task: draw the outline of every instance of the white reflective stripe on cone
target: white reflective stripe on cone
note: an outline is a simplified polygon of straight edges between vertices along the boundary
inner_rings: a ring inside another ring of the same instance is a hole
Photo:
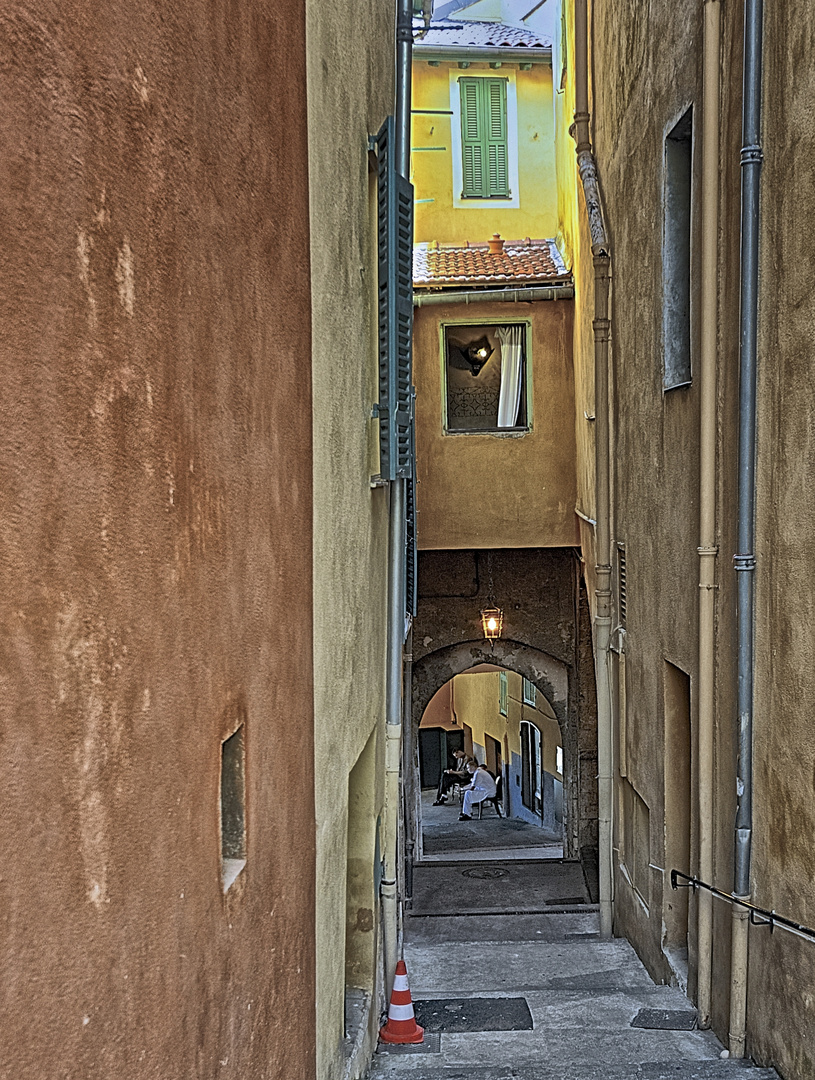
[[[412,1019],[414,1018],[414,1012],[412,1004],[404,1005],[399,1005],[391,1004],[389,1008],[388,1015],[389,1019],[398,1021]]]
[[[405,991],[409,989],[408,979],[407,975],[395,975],[394,979],[393,988],[394,991]]]

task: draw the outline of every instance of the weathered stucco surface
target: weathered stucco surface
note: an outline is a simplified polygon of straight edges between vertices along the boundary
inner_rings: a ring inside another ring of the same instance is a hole
[[[630,0],[593,7],[594,138],[613,251],[612,331],[613,537],[626,543],[627,583],[626,655],[628,779],[650,810],[650,862],[663,867],[665,834],[673,824],[665,814],[667,732],[663,674],[667,661],[690,676],[692,747],[696,742],[699,418],[698,356],[699,193],[703,5],[643,5]],[[754,732],[753,900],[802,924],[815,925],[814,754],[810,728],[815,701],[811,628],[813,608],[811,510],[804,494],[813,468],[811,346],[813,331],[807,228],[812,195],[806,178],[815,136],[815,81],[805,55],[815,27],[812,6],[798,1],[782,11],[766,8],[760,286]],[[743,5],[723,5],[720,183],[717,526],[714,885],[732,890],[736,775],[735,635],[736,467],[738,411],[739,231]],[[815,1076],[813,1053],[815,951],[809,942],[754,927],[750,932],[747,1052],[796,1079]],[[662,393],[662,212],[665,136],[690,104],[694,108],[692,283],[693,385]],[[653,868],[644,909],[624,874],[617,873],[616,929],[629,936],[654,975],[668,974],[662,952],[664,876]],[[730,990],[730,913],[727,905],[714,905],[713,1024],[720,1037],[727,1039]],[[694,988],[695,941],[692,905],[690,986]],[[695,866],[697,837],[692,825],[690,865]]]
[[[810,232],[805,225],[815,208],[810,179],[815,140],[815,73],[810,59],[815,20],[812,5],[797,0],[782,12],[768,5],[765,17],[765,161],[762,172],[761,280],[757,531],[755,780],[757,788],[754,853],[754,888],[758,903],[815,928],[815,741],[812,737],[812,719],[815,714],[815,593],[812,582],[815,548],[810,491],[815,470],[815,383],[812,376],[812,343],[815,338],[815,308],[812,301]],[[756,932],[753,938],[750,996],[755,1053],[779,1063],[785,1076],[815,1077],[815,945],[787,935]]]
[[[2,127],[0,345],[3,389],[0,425],[0,616],[3,752],[0,761],[2,904],[0,1053],[4,1072],[24,1080],[48,1077],[309,1077],[314,1075],[314,943],[311,514],[310,318],[303,4],[237,6],[216,0],[166,7],[135,0],[105,6],[104,17],[85,4],[7,2],[0,14]],[[248,853],[246,867],[225,897],[220,885],[219,747],[243,717],[245,723]]]
[[[418,542],[420,549],[569,546],[577,542],[573,371],[571,361],[572,303],[566,300],[529,303],[446,304],[419,308],[415,312],[414,377],[417,390],[416,406]],[[523,435],[469,434],[445,434],[443,430],[443,386],[440,325],[461,322],[494,323],[523,319],[531,319],[531,429]]]
[[[367,1019],[367,1049],[375,1035],[381,990],[381,927],[375,877],[376,832],[383,802],[388,492],[370,487],[370,476],[379,472],[377,424],[371,418],[371,405],[377,399],[376,218],[376,175],[369,163],[368,140],[393,110],[394,4],[369,2],[355,5],[337,5],[311,0],[307,5],[308,77],[313,340],[314,478],[314,692],[316,733],[313,766],[317,823],[317,1061],[320,1080],[342,1077],[345,1064],[343,1045],[346,982],[373,993],[374,1005]]]

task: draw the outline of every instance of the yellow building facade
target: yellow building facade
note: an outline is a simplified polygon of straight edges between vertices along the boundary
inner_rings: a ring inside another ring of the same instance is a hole
[[[485,241],[495,232],[509,239],[525,237],[554,237],[557,231],[557,192],[554,153],[554,117],[551,63],[543,62],[527,63],[418,60],[413,65],[412,144],[412,178],[417,194],[414,241],[450,244]],[[508,194],[493,198],[468,198],[463,193],[462,112],[462,80],[465,88],[476,79],[502,84],[506,115]]]

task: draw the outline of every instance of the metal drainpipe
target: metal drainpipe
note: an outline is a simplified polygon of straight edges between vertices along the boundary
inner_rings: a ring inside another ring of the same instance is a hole
[[[402,819],[405,840],[403,859],[404,875],[403,900],[404,906],[408,908],[412,905],[413,887],[413,865],[415,856],[417,816],[415,812],[416,794],[415,742],[412,721],[412,707],[413,631],[412,626],[407,637],[404,661],[404,679],[402,759],[403,793]]]
[[[383,823],[383,844],[384,872],[381,885],[386,994],[390,1001],[399,947],[399,925],[397,891],[398,844],[400,805],[399,779],[400,773],[403,676],[403,646],[405,635],[405,555],[406,513],[405,480],[391,480],[388,549],[388,617],[385,770],[385,799]],[[397,0],[396,43],[396,168],[402,175],[409,179],[412,39],[412,0]]]
[[[595,279],[594,286],[595,309],[593,322],[595,373],[596,544],[594,641],[598,718],[598,815],[599,837],[600,929],[601,937],[610,938],[613,928],[613,743],[609,644],[611,619],[610,463],[609,440],[609,389],[608,366],[610,331],[609,309],[610,253],[600,197],[597,173],[590,140],[588,101],[588,21],[587,0],[575,0],[575,132],[578,167],[583,188],[591,237]]]
[[[734,896],[750,898],[752,819],[753,588],[756,561],[754,551],[758,271],[760,174],[763,154],[760,145],[763,0],[745,0],[744,27],[743,126],[741,208],[741,278],[738,496],[738,551],[733,560],[737,572],[738,646],[738,739],[739,751],[735,843]],[[745,1056],[747,987],[748,922],[746,910],[733,905],[731,964],[731,989],[729,1050],[734,1057]]]
[[[713,882],[714,736],[714,638],[716,547],[716,413],[718,302],[717,290],[720,75],[721,0],[702,0],[704,12],[702,182],[701,196],[700,399],[700,480],[698,655],[698,777],[699,877],[705,882]],[[704,889],[697,892],[697,988],[698,1027],[710,1027],[712,971],[712,895]]]

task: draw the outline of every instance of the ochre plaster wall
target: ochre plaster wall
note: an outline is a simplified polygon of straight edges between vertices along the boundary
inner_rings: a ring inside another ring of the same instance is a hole
[[[815,387],[812,376],[812,342],[815,335],[815,312],[811,297],[811,239],[800,223],[812,213],[814,202],[807,163],[815,150],[815,77],[809,51],[815,28],[815,13],[810,5],[796,0],[782,12],[769,6],[765,12],[764,163],[762,171],[761,290],[759,325],[759,415],[757,487],[756,666],[754,741],[755,814],[754,819],[753,880],[756,903],[815,928],[815,742],[812,737],[812,718],[815,713],[815,593],[812,576],[815,554],[810,491],[815,470]],[[815,945],[776,931],[771,935],[758,932],[751,938],[750,985],[751,1048],[761,1059],[776,1062],[785,1077],[815,1077]]]
[[[415,310],[414,377],[417,392],[416,407],[418,542],[420,549],[569,546],[577,543],[573,374],[571,361],[572,301],[463,305],[449,304],[419,308]],[[443,381],[439,325],[459,321],[498,323],[514,319],[531,319],[532,402],[530,430],[523,435],[467,434],[446,435],[443,431]]]
[[[694,183],[699,177],[703,6],[651,5],[647,20],[633,0],[594,10],[594,126],[599,170],[611,233],[613,266],[612,355],[615,538],[627,542],[627,673],[629,778],[650,809],[651,862],[660,866],[664,833],[664,713],[661,671],[666,659],[690,675],[693,729],[696,723],[696,636],[698,513],[698,353],[692,387],[663,394],[660,382],[662,361],[661,235],[664,136],[691,103],[694,107]],[[815,26],[812,7],[798,0],[790,9],[764,12],[764,100],[759,338],[752,887],[754,902],[809,926],[815,925],[812,713],[815,695],[810,627],[815,600],[809,569],[815,556],[806,490],[813,470],[811,347],[813,329],[807,231],[800,227],[812,198],[805,175],[815,140],[815,80],[805,54]],[[716,683],[714,885],[732,890],[736,775],[735,573],[738,394],[742,7],[723,5],[720,186],[717,499]],[[809,1080],[815,1073],[812,1045],[815,956],[811,945],[785,934],[750,930],[747,1052],[763,1063],[776,1064],[788,1080]],[[661,954],[663,877],[655,870],[650,883],[650,913],[645,912],[622,875],[617,875],[616,929],[628,935],[655,975],[667,974]],[[713,1022],[719,1038],[728,1038],[730,910],[726,905],[714,905]],[[693,217],[693,283],[698,282],[698,219]],[[691,987],[694,991],[695,944],[691,911]],[[694,320],[698,320],[698,294],[693,292]],[[691,864],[698,857],[691,832]]]
[[[3,154],[1,190],[3,284],[0,290],[0,551],[3,751],[0,770],[3,935],[0,947],[3,1071],[22,1080],[64,1076],[307,1078],[314,1076],[314,873],[311,530],[310,334],[304,16],[300,2],[238,6],[214,0],[164,7],[136,0],[104,6],[43,2],[4,4],[0,19]],[[248,863],[225,897],[220,884],[219,747],[242,717],[245,721]]]
[[[573,0],[560,0],[566,16],[558,22],[555,47],[553,51],[554,77],[557,90],[555,97],[555,159],[557,184],[558,225],[556,234],[559,249],[574,278],[576,302],[574,306],[572,346],[575,438],[576,506],[583,516],[580,520],[580,539],[590,606],[594,606],[594,567],[597,561],[594,554],[594,530],[590,522],[595,519],[595,437],[594,340],[592,321],[594,317],[594,268],[582,187],[577,171],[575,142],[570,132],[575,110],[574,93],[574,41]]]
[[[666,824],[664,814],[665,743],[663,669],[666,659],[689,675],[695,696],[697,669],[699,379],[688,388],[662,393],[662,207],[664,138],[691,102],[698,101],[702,5],[679,10],[660,3],[645,21],[637,4],[627,1],[612,11],[594,8],[593,38],[595,81],[593,89],[594,139],[612,249],[612,346],[611,375],[614,626],[619,622],[616,543],[625,543],[627,569],[625,779],[617,782],[615,842],[627,871],[616,873],[615,930],[628,935],[656,978],[667,978],[670,970],[662,950],[662,900],[670,891],[664,848]],[[647,854],[637,896],[630,880],[635,851],[624,846],[631,834],[624,817],[626,784],[630,784],[649,810],[649,830],[640,849]],[[698,246],[694,245],[692,319],[698,319]],[[697,375],[698,324],[694,320],[692,366]],[[726,1007],[724,985],[717,993],[717,1011]],[[582,256],[590,267],[590,250],[578,240]],[[698,202],[694,204],[694,228],[698,230]],[[698,145],[694,173],[698,180]]]
[[[313,346],[314,458],[314,689],[316,736],[312,769],[317,816],[317,1075],[323,1080],[342,1077],[346,1066],[343,1049],[346,960],[349,980],[374,994],[361,1060],[369,1050],[379,1016],[380,918],[373,878],[377,823],[382,807],[387,577],[387,490],[370,488],[370,477],[379,471],[376,423],[371,420],[371,403],[377,399],[376,226],[376,177],[369,165],[368,140],[393,109],[394,6],[370,1],[350,6],[308,0],[307,15]],[[351,788],[356,793],[349,812],[349,777],[359,761]]]
[[[549,64],[535,64],[530,71],[521,71],[516,64],[503,64],[499,70],[491,69],[487,63],[472,63],[468,69],[459,71],[457,64],[442,63],[437,67],[430,67],[426,61],[417,60],[413,65],[412,180],[415,186],[417,200],[425,200],[416,205],[415,241],[455,244],[486,242],[496,231],[507,239],[555,237],[557,227],[557,193],[554,147],[554,119],[552,97],[552,70]],[[489,77],[505,77],[511,73],[517,100],[518,205],[513,208],[502,206],[498,200],[490,200],[489,205],[479,205],[479,199],[462,207],[454,207],[452,116],[443,114],[451,112],[451,72],[465,76],[483,74]],[[418,147],[441,148],[427,151]]]

